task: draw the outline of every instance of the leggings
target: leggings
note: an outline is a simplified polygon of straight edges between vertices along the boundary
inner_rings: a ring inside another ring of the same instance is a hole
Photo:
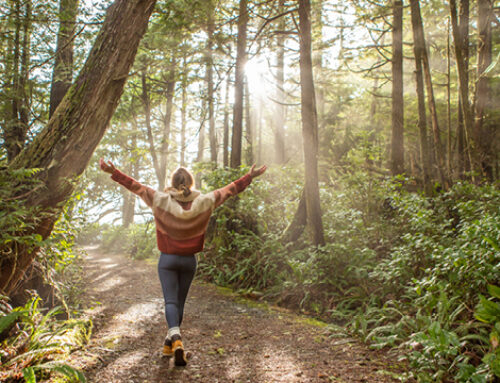
[[[161,253],[158,265],[158,270],[163,292],[165,304],[165,314],[167,323],[169,328],[180,326],[183,318],[184,306],[190,286],[196,271],[197,263],[195,255],[178,255]]]

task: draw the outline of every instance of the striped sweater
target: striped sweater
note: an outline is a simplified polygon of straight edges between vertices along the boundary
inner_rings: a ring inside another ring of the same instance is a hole
[[[138,196],[152,209],[156,225],[157,243],[159,250],[164,253],[182,255],[189,255],[203,250],[204,238],[210,217],[214,209],[219,206],[230,197],[242,192],[252,181],[252,177],[248,174],[222,188],[203,195],[194,189],[187,198],[173,188],[168,189],[164,192],[158,191],[142,184],[115,168],[111,176],[113,180],[119,183]]]

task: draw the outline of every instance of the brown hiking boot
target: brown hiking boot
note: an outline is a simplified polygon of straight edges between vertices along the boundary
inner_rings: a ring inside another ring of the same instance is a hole
[[[172,338],[172,348],[174,355],[174,364],[177,366],[186,366],[187,364],[187,360],[182,341],[180,336],[175,334]]]
[[[173,357],[174,355],[174,353],[171,340],[167,338],[165,338],[165,340],[163,348],[163,356],[169,357]]]

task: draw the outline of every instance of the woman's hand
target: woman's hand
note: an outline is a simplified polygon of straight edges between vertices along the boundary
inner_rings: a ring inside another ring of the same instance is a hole
[[[109,160],[107,164],[102,158],[100,158],[99,163],[102,170],[107,173],[112,174],[115,169],[116,169],[112,162],[110,161]]]
[[[253,164],[248,174],[253,178],[257,177],[261,175],[266,171],[267,167],[268,166],[264,165],[261,167],[257,169],[255,169],[256,164]]]

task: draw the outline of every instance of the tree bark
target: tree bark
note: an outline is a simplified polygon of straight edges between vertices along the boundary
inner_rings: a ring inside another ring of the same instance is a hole
[[[149,147],[149,150],[152,160],[159,187],[165,182],[162,179],[160,165],[156,151],[155,146],[151,123],[151,109],[149,93],[147,81],[146,76],[146,70],[144,69],[141,75],[141,80],[142,90],[141,97],[143,105],[145,117],[145,122]]]
[[[458,29],[457,14],[456,0],[450,0],[450,16],[454,41],[455,51],[459,82],[459,88],[461,99],[461,108],[464,118],[464,124],[465,140],[467,147],[471,169],[472,170],[479,173],[480,169],[477,153],[477,147],[478,137],[476,137],[473,127],[473,116],[471,107],[468,96],[468,78],[466,68],[466,59],[462,47],[462,41],[460,33]]]
[[[160,176],[159,189],[162,190],[166,187],[166,174],[168,159],[168,152],[170,139],[173,105],[173,101],[175,92],[176,76],[176,70],[177,62],[175,56],[174,57],[175,52],[172,52],[172,57],[169,68],[166,91],[166,110],[163,122],[163,134],[160,149]]]
[[[225,167],[229,166],[229,99],[230,77],[231,73],[229,71],[226,78],[225,101],[224,108],[223,131],[223,166]]]
[[[11,115],[6,122],[4,128],[4,141],[7,154],[7,159],[10,163],[21,151],[25,144],[27,136],[29,120],[29,97],[27,93],[28,73],[30,54],[31,26],[32,9],[29,1],[24,4],[24,15],[21,15],[21,1],[16,0],[12,8],[15,19],[14,46],[13,63],[12,68],[13,72],[11,88],[11,100],[10,111]]]
[[[215,9],[211,0],[208,3],[207,33],[206,62],[207,92],[207,98],[209,118],[209,131],[210,153],[210,158],[213,166],[217,166],[217,144],[215,126],[214,101],[214,90],[213,67],[214,31],[215,27],[214,22],[214,11]]]
[[[403,87],[403,1],[399,0],[395,0],[393,4],[393,29],[392,34],[393,38],[392,45],[393,52],[392,57],[392,121],[391,170],[393,176],[405,173],[404,172],[404,110]]]
[[[54,67],[53,71],[51,87],[49,111],[49,119],[54,114],[55,110],[68,90],[71,85],[73,76],[73,40],[75,32],[75,26],[78,9],[79,0],[60,0],[59,11],[59,29],[58,33]]]
[[[136,196],[124,188],[120,188],[123,192],[122,197],[123,197],[122,216],[122,226],[127,229],[134,221],[136,198]],[[127,174],[130,174],[134,179],[138,179],[139,173],[139,157],[133,159],[130,154],[127,163],[128,165]],[[131,148],[129,148],[128,153],[133,154],[133,149],[137,147],[137,135],[134,133],[131,138]]]
[[[455,40],[455,44],[460,44],[460,48],[463,53],[464,61],[464,72],[465,78],[464,83],[468,85],[465,91],[468,100],[469,89],[469,15],[470,9],[469,0],[461,0],[460,3],[458,25],[458,31],[459,41]],[[458,114],[457,135],[458,174],[461,179],[465,178],[465,173],[470,170],[470,159],[469,149],[466,140],[464,121],[464,116],[462,110],[462,98],[459,91],[458,107],[459,106]]]
[[[445,173],[445,164],[443,146],[441,141],[437,113],[434,96],[430,67],[426,45],[420,9],[419,0],[410,0],[412,23],[413,27],[414,43],[419,45],[422,57],[422,65],[424,73],[424,80],[427,93],[427,98],[431,119],[432,133],[433,131],[434,152],[436,157],[438,173],[443,187],[448,187],[449,183],[448,178]]]
[[[180,153],[180,166],[185,167],[185,160],[186,138],[186,124],[187,120],[186,116],[187,110],[187,96],[188,70],[186,54],[184,52],[183,61],[182,86],[181,105],[181,130]]]
[[[75,82],[70,88],[45,128],[35,137],[34,141],[21,152],[10,165],[10,169],[29,168],[42,168],[36,175],[46,187],[34,190],[24,199],[26,207],[37,207],[38,213],[32,227],[20,229],[25,235],[36,233],[47,239],[60,213],[62,204],[71,196],[74,189],[73,180],[83,172],[102,137],[117,105],[136,54],[138,45],[146,30],[148,21],[156,1],[152,0],[116,0],[108,9],[105,21],[84,66]],[[1,257],[0,280],[0,291],[9,296],[37,253],[20,247],[11,257]],[[1,244],[0,253],[11,255],[17,244]]]
[[[235,97],[233,109],[233,118],[232,141],[230,166],[233,168],[237,168],[241,165],[242,149],[242,134],[243,112],[243,97],[244,69],[246,62],[246,52],[247,30],[248,17],[247,0],[239,0],[239,7],[238,29],[237,46],[237,52],[235,76]]]
[[[246,78],[244,83],[245,105],[245,113],[246,117],[245,128],[245,133],[247,143],[246,148],[246,160],[247,164],[254,164],[254,147],[253,120],[251,114],[250,95],[249,93],[248,78]]]
[[[428,196],[431,192],[430,187],[430,157],[428,145],[425,100],[425,95],[423,75],[422,65],[424,48],[421,43],[421,40],[416,37],[416,32],[418,28],[418,19],[414,17],[412,12],[412,27],[414,35],[414,47],[415,65],[416,89],[418,105],[418,121],[420,150],[420,154],[422,166],[422,174],[424,190]]]
[[[275,135],[274,139],[275,147],[275,162],[278,164],[285,164],[285,132],[284,130],[286,110],[285,105],[285,84],[284,80],[285,34],[280,32],[277,36],[277,70],[276,79],[277,83],[276,96],[277,101],[275,115]],[[286,27],[285,18],[281,16],[279,24],[279,30],[284,32]],[[278,11],[281,15],[284,11],[285,0],[279,0]]]
[[[292,220],[288,226],[285,230],[281,238],[281,243],[287,243],[296,241],[302,234],[304,230],[307,223],[307,213],[305,193],[305,189],[303,189],[299,201],[298,207],[296,212]]]
[[[325,245],[322,222],[319,192],[318,163],[318,128],[313,75],[312,68],[311,45],[311,24],[310,20],[311,8],[309,0],[299,0],[299,6],[298,10],[299,16],[300,62],[301,108],[302,131],[305,163],[305,194],[307,215],[308,223],[312,230],[314,245]]]
[[[489,181],[493,181],[494,167],[494,155],[492,150],[492,145],[495,140],[495,127],[493,123],[485,124],[485,118],[491,106],[490,78],[488,74],[484,73],[492,61],[492,31],[491,24],[493,16],[493,4],[491,0],[478,0],[478,40],[477,54],[478,60],[475,105],[475,124],[474,126],[475,136],[479,138],[479,143],[478,148],[482,173]]]

